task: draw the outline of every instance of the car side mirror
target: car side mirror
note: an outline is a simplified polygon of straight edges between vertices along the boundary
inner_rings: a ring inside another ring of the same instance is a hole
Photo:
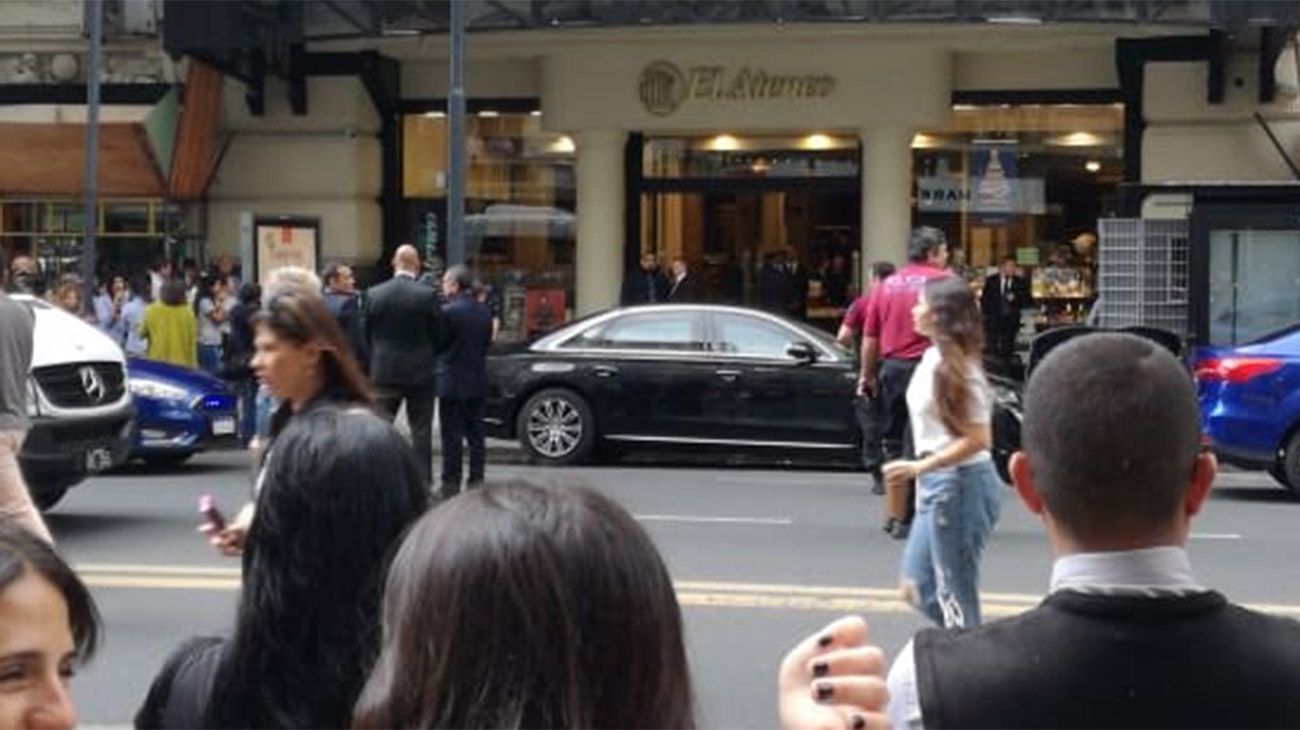
[[[786,351],[787,355],[801,362],[810,363],[817,361],[817,352],[811,343],[805,342],[795,342],[788,345]]]

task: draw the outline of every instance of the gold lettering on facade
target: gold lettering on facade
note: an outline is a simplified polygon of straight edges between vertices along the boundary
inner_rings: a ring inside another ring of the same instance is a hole
[[[835,77],[823,74],[770,74],[766,71],[743,66],[731,74],[725,66],[694,66],[685,74],[675,65],[667,61],[654,61],[643,70],[639,82],[639,95],[644,109],[657,116],[666,116],[673,113],[688,100],[708,101],[712,100],[751,101],[788,99],[793,100],[821,99],[829,97],[835,89]]]

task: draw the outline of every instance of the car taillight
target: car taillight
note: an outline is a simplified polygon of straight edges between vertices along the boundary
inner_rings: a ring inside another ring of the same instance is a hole
[[[1200,361],[1193,372],[1197,381],[1223,381],[1236,384],[1244,383],[1258,377],[1270,374],[1282,368],[1283,362],[1275,358],[1255,357],[1227,357],[1223,358],[1212,358]]]

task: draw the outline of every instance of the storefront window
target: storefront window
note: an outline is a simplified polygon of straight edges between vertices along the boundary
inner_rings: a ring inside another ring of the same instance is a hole
[[[186,209],[154,199],[119,200],[109,199],[99,203],[96,230],[98,267],[102,274],[139,272],[165,254],[169,230],[177,242],[169,253],[174,256],[192,255],[183,247]],[[19,254],[32,255],[37,259],[46,277],[52,280],[65,273],[79,271],[84,233],[84,210],[82,202],[74,199],[50,200],[0,199],[0,244],[10,256]]]
[[[465,224],[467,258],[479,276],[490,288],[502,315],[502,339],[522,339],[558,322],[557,311],[566,319],[574,307],[574,261],[576,234],[575,148],[571,138],[543,130],[537,113],[481,113],[469,117],[467,126],[468,148]],[[406,115],[403,122],[404,185],[405,209],[403,240],[415,244],[429,258],[445,259],[447,120],[438,113]]]
[[[852,177],[858,174],[858,144],[855,138],[816,134],[793,137],[765,136],[736,136],[723,134],[709,137],[678,137],[654,138],[646,141],[643,153],[643,174],[650,179],[710,178],[735,179]]]
[[[956,262],[973,281],[979,281],[1004,258],[1012,256],[1031,283],[1042,326],[1076,321],[1084,317],[1094,296],[1096,221],[1109,210],[1122,175],[1123,110],[1121,105],[1076,105],[958,106],[947,127],[918,134],[913,138],[914,190],[914,223],[942,228],[954,244]]]

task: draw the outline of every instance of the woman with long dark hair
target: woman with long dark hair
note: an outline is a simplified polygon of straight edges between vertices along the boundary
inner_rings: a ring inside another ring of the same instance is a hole
[[[271,418],[270,441],[260,450],[264,462],[274,447],[275,440],[292,419],[321,406],[342,405],[373,409],[374,401],[369,383],[355,359],[339,326],[318,292],[292,288],[269,297],[251,320],[254,330],[254,352],[250,365],[254,375],[281,404]],[[227,525],[220,529],[207,524],[203,528],[219,551],[232,556],[238,555],[253,519],[251,502]]]
[[[235,629],[229,640],[192,640],[173,654],[156,680],[136,720],[137,727],[274,728],[345,727],[380,645],[379,617],[386,561],[403,533],[428,507],[430,497],[405,440],[385,421],[364,408],[320,402],[295,414],[283,427],[267,460],[256,510],[243,552],[243,586]],[[268,317],[275,319],[274,302]]]
[[[73,728],[77,721],[68,686],[73,675],[94,654],[101,628],[99,616],[89,591],[73,571],[47,543],[13,523],[0,521],[0,668],[0,728]]]
[[[979,556],[999,516],[1003,488],[990,456],[992,399],[981,364],[982,320],[973,292],[961,277],[949,277],[928,282],[912,311],[916,330],[933,342],[920,361],[906,394],[917,459],[888,463],[883,470],[887,481],[896,482],[917,478],[917,514],[904,552],[902,585],[906,598],[930,619],[945,627],[969,627],[981,623],[978,593]]]
[[[225,304],[226,290],[226,282],[224,278],[211,274],[204,274],[198,279],[196,293],[193,303],[193,308],[198,324],[198,354],[199,366],[208,373],[215,375],[220,371],[222,355],[222,330],[226,327],[228,310]]]
[[[422,518],[402,543],[390,569],[384,601],[384,639],[382,651],[355,711],[354,728],[688,728],[694,726],[692,690],[683,643],[680,611],[669,575],[648,535],[625,510],[597,492],[579,488],[546,489],[518,480],[460,494]]]

